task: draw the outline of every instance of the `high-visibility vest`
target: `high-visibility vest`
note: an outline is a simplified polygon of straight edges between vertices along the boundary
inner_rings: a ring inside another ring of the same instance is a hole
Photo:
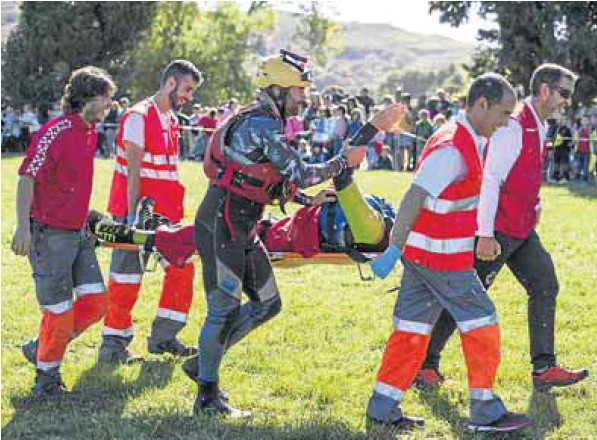
[[[498,207],[495,222],[495,230],[512,237],[522,239],[526,238],[534,227],[537,219],[537,213],[536,208],[539,201],[539,193],[542,180],[542,162],[547,150],[544,145],[542,153],[539,132],[535,118],[529,104],[525,104],[521,111],[512,118],[522,125],[522,147],[519,155],[511,169],[505,181],[500,188]]]
[[[474,256],[474,243],[477,224],[477,210],[482,178],[482,166],[475,141],[464,125],[458,122],[450,122],[442,126],[427,142],[417,168],[421,165],[432,152],[447,146],[454,146],[463,158],[467,169],[465,177],[461,180],[452,183],[436,198],[428,196],[408,236],[403,252],[403,257],[430,268],[440,270],[464,270],[473,268]]]
[[[149,196],[155,200],[154,212],[163,216],[175,224],[183,218],[183,203],[185,188],[180,182],[177,169],[179,125],[175,116],[171,115],[168,132],[168,142],[164,138],[164,134],[157,107],[149,98],[138,103],[125,112],[120,123],[117,139],[116,161],[109,198],[108,211],[115,216],[125,217],[128,212],[127,179],[128,172],[126,152],[126,148],[122,140],[124,124],[131,114],[138,114],[142,116],[144,121],[144,154],[142,160],[140,172],[140,197]]]

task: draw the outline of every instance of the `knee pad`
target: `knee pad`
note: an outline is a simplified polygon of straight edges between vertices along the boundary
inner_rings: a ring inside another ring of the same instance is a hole
[[[265,302],[261,303],[254,303],[254,318],[256,324],[260,324],[265,322],[271,319],[281,312],[282,305],[281,298],[279,295]]]

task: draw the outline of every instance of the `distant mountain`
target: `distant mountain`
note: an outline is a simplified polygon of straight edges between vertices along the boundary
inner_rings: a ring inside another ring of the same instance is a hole
[[[414,70],[425,72],[442,70],[454,63],[458,68],[461,63],[470,62],[475,47],[474,43],[461,42],[440,36],[413,33],[385,24],[366,24],[353,22],[343,24],[343,50],[337,55],[329,59],[326,70],[316,69],[316,83],[319,89],[332,85],[338,85],[353,93],[366,86],[375,91],[391,72]],[[297,43],[291,41],[297,19],[288,13],[279,13],[277,25],[274,34],[268,38],[267,48],[272,52],[284,47],[297,48]]]
[[[3,44],[5,42],[17,23],[18,17],[18,6],[16,1],[1,1],[1,40]]]

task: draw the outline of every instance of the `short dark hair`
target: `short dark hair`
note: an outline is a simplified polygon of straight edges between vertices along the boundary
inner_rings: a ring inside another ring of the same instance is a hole
[[[98,96],[107,95],[112,95],[116,92],[117,88],[109,74],[104,70],[100,68],[92,66],[87,66],[76,70],[72,73],[65,87],[62,102],[63,111],[70,114],[79,113],[87,103]]]
[[[510,95],[515,98],[516,94],[512,86],[506,78],[496,73],[486,73],[477,77],[470,86],[466,100],[467,108],[472,108],[477,100],[481,98],[486,98],[489,106],[502,102],[504,95]]]
[[[187,60],[177,59],[170,62],[163,72],[161,81],[161,85],[164,85],[170,77],[174,77],[178,83],[182,77],[187,75],[191,75],[194,81],[199,85],[203,82],[202,74],[193,63]]]
[[[541,84],[547,84],[552,89],[557,86],[561,79],[565,77],[576,83],[578,76],[568,69],[562,66],[552,63],[544,63],[536,68],[532,75],[530,82],[530,89],[533,96],[538,96]]]

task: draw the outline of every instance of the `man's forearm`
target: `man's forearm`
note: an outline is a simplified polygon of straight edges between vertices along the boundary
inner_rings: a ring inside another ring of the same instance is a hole
[[[377,133],[378,129],[374,125],[370,123],[366,123],[365,125],[361,127],[349,141],[349,145],[354,146],[361,146],[369,144]]]
[[[17,189],[16,209],[17,221],[17,227],[23,227],[29,225],[35,184],[35,180],[27,176],[20,176]]]
[[[402,249],[406,242],[409,234],[415,221],[429,194],[422,188],[413,184],[410,187],[402,200],[397,212],[393,228],[391,234],[391,243],[396,245],[400,249]]]

